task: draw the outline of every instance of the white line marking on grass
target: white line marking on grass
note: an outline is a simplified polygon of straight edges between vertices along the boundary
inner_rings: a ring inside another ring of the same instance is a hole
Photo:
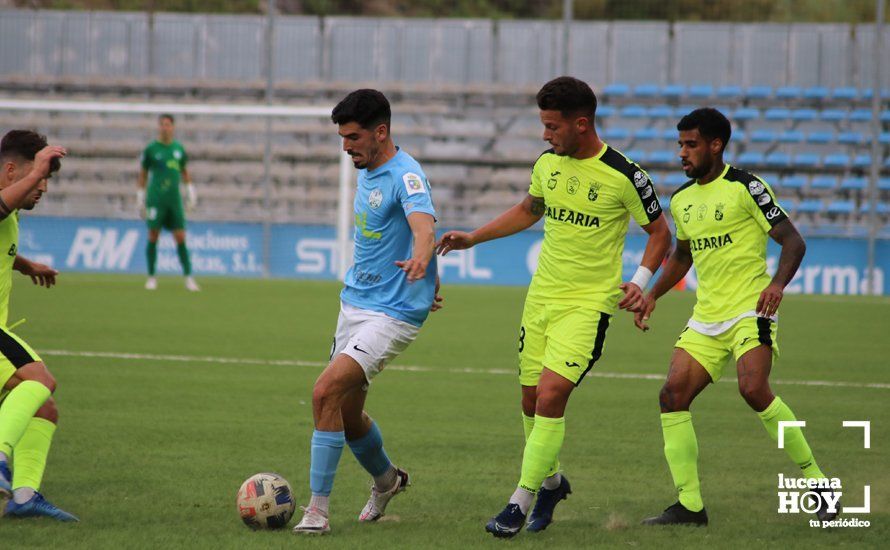
[[[269,359],[176,355],[64,350],[41,350],[41,355],[67,357],[77,357],[193,363],[206,363],[275,366],[291,366],[323,368],[327,362],[282,359],[278,360]],[[515,369],[439,368],[409,365],[389,365],[386,370],[409,372],[443,372],[457,374],[518,375]],[[863,383],[839,381],[799,380],[772,380],[777,384],[811,386],[890,389],[890,383]],[[591,370],[587,375],[596,378],[646,380],[664,380],[665,374],[619,373]],[[723,378],[720,382],[737,382],[732,378]]]

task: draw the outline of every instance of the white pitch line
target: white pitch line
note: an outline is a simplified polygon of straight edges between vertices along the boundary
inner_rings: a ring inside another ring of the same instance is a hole
[[[40,354],[50,356],[100,358],[111,359],[158,361],[192,363],[204,363],[276,366],[291,366],[320,368],[326,366],[326,362],[281,359],[277,360],[266,359],[154,354],[61,350],[42,350]],[[517,375],[516,369],[439,368],[410,365],[388,365],[387,370],[410,372],[444,372],[454,374]],[[890,383],[862,383],[839,381],[802,380],[772,380],[775,384],[814,386],[883,389],[890,389]],[[645,380],[664,380],[664,374],[619,373],[591,370],[587,376],[599,378]],[[736,382],[731,378],[724,378],[720,382]]]

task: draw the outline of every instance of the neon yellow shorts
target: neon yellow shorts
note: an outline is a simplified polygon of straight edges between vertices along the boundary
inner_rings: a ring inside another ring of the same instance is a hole
[[[3,389],[7,382],[15,373],[17,369],[30,363],[43,361],[26,342],[16,335],[4,327],[0,327],[0,401],[1,403],[9,391]]]
[[[761,345],[766,345],[772,348],[773,362],[779,358],[779,349],[777,341],[778,324],[766,318],[747,317],[742,319],[724,332],[715,336],[705,335],[687,326],[681,333],[675,347],[686,351],[705,368],[714,382],[718,381],[721,377],[725,366],[731,356],[737,361],[743,355],[749,351]]]
[[[548,305],[526,301],[523,313],[519,337],[519,379],[522,386],[537,386],[544,366],[577,385],[601,356],[609,321],[611,316],[591,308],[569,305]]]

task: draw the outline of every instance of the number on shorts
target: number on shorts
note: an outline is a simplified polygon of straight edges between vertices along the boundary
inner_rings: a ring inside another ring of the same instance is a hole
[[[157,208],[155,207],[150,207],[148,208],[147,209],[147,218],[152,221],[157,219]]]
[[[521,326],[520,330],[519,345],[519,353],[522,353],[524,349],[524,341],[525,335],[526,335],[524,326]]]

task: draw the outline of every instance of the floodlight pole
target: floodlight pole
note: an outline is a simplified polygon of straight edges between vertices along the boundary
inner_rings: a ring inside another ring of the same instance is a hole
[[[568,75],[570,66],[570,35],[571,25],[573,18],[573,0],[563,0],[563,42],[562,75]]]
[[[263,276],[266,278],[270,277],[271,269],[271,183],[272,143],[272,117],[265,117],[265,137],[263,167],[263,260]],[[267,106],[272,105],[274,96],[274,22],[275,0],[267,0],[266,30],[265,37],[265,60],[266,82],[265,100]]]
[[[875,33],[873,48],[873,79],[871,129],[872,134],[871,145],[871,161],[868,194],[869,211],[868,218],[869,233],[867,247],[867,293],[875,295],[883,292],[883,288],[877,289],[876,264],[876,244],[878,229],[877,207],[878,199],[878,185],[881,163],[881,145],[879,141],[881,128],[880,120],[881,108],[881,75],[882,33],[885,14],[885,0],[876,0],[876,10]]]

